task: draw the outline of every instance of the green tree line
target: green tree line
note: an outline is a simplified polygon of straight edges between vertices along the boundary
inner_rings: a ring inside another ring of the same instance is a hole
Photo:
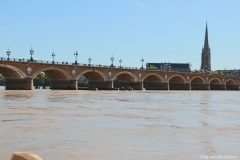
[[[41,72],[41,73],[37,75],[37,76],[34,80],[34,86],[51,86],[51,81],[47,75],[45,73]]]

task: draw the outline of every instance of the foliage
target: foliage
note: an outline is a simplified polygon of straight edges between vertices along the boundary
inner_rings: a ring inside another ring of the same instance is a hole
[[[219,72],[217,71],[212,71],[211,70],[210,75],[219,75]]]
[[[206,71],[202,69],[198,71],[200,72],[198,73],[205,74],[206,72]]]
[[[215,75],[223,75],[225,74],[221,71],[213,71],[199,70],[194,70],[190,72],[195,73],[206,74]]]
[[[157,70],[159,68],[153,65],[149,65],[148,67],[147,65],[147,69],[152,70]]]
[[[81,76],[78,80],[78,85],[82,87],[87,87],[88,85],[88,80],[85,76]]]
[[[51,81],[45,73],[41,72],[41,73],[37,75],[37,76],[34,80],[34,85],[37,86],[50,86],[51,85]]]
[[[114,79],[113,84],[114,88],[119,88],[119,80],[118,79]]]
[[[5,84],[6,81],[4,77],[0,74],[0,86],[5,86],[6,82]]]

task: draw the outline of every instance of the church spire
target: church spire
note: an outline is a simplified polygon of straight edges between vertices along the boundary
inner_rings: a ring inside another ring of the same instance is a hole
[[[206,22],[206,26],[205,37],[204,48],[211,48],[209,47],[208,38],[208,29],[207,24]]]
[[[207,22],[206,24],[205,39],[204,43],[204,47],[202,49],[202,58],[201,69],[206,70],[211,70],[211,53],[208,40],[208,31]]]

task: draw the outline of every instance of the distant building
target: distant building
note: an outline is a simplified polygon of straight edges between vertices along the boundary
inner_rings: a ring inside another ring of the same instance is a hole
[[[190,69],[190,64],[188,63],[168,63],[164,62],[166,63],[147,63],[146,65],[146,69],[158,70],[165,71],[169,71],[184,72],[188,72],[192,69]]]
[[[227,75],[240,76],[240,70],[238,69],[239,70],[235,69],[233,70],[215,70],[219,73],[222,73],[223,75]]]
[[[201,68],[203,70],[209,70],[210,72],[211,68],[211,53],[208,40],[208,31],[207,24],[206,24],[205,39],[204,43],[204,47],[202,49],[202,53]]]

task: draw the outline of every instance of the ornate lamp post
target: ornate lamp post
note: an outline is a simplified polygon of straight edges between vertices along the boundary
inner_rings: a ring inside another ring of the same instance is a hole
[[[32,49],[32,45],[30,51],[31,56],[30,60],[32,63],[33,60],[32,55],[34,54],[34,50]]]
[[[9,47],[7,53],[6,51],[8,58],[8,60],[10,60],[9,57],[11,52],[9,51]]]
[[[56,56],[54,52],[52,54],[53,61],[51,62],[54,63],[54,57]]]
[[[114,58],[112,54],[111,60],[112,62],[111,67],[113,67],[113,64]]]
[[[121,67],[122,69],[121,64],[123,61],[122,62],[121,57],[119,61],[120,65],[120,69]]]
[[[75,61],[75,65],[77,65],[77,59],[78,53],[76,49],[76,52],[74,54],[76,57]]]
[[[92,59],[91,59],[90,55],[88,59],[89,63],[89,67],[90,66],[92,65],[90,64]]]
[[[142,65],[141,69],[144,69],[143,66],[144,59],[143,58],[139,61],[142,61]]]

